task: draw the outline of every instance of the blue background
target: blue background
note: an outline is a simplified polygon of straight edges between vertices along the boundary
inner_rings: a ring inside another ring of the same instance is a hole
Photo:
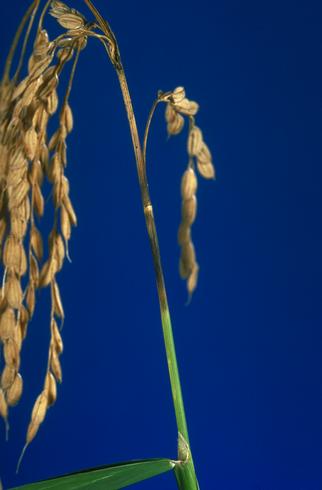
[[[141,134],[156,92],[184,85],[189,97],[201,103],[197,120],[213,153],[217,174],[217,182],[200,181],[198,193],[198,216],[192,232],[201,269],[198,288],[189,307],[185,307],[186,289],[178,274],[176,232],[180,217],[179,181],[187,163],[186,133],[167,141],[162,107],[153,122],[148,151],[148,170],[173,323],[193,453],[201,489],[240,490],[317,490],[322,488],[322,286],[322,169],[321,106],[322,82],[321,55],[321,3],[317,1],[200,1],[126,2],[97,0],[96,5],[109,20],[118,38]],[[66,314],[64,330],[63,379],[56,406],[49,411],[37,437],[27,451],[18,477],[13,473],[23,443],[33,401],[41,389],[47,357],[49,304],[47,291],[40,291],[38,310],[23,348],[22,367],[25,386],[22,402],[10,413],[10,441],[6,444],[1,426],[0,472],[5,488],[87,467],[136,458],[176,456],[176,431],[164,352],[153,269],[146,233],[128,127],[116,77],[101,46],[92,39],[81,58],[71,98],[76,125],[69,139],[69,163],[67,171],[79,223],[70,243],[73,264],[66,263],[59,277]],[[1,3],[1,59],[5,57],[26,2],[15,0]],[[170,473],[132,488],[175,489],[176,483]],[[52,19],[45,24],[51,32],[58,32]],[[86,11],[80,0],[72,5]]]

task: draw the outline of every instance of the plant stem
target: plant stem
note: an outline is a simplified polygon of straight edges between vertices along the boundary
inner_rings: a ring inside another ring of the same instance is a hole
[[[182,489],[189,490],[194,490],[198,488],[193,462],[189,445],[189,439],[183,399],[177,361],[171,321],[160,255],[158,240],[152,206],[147,181],[145,161],[141,147],[131,99],[124,71],[121,65],[117,71],[130,127],[131,135],[135,154],[143,207],[152,254],[156,278],[164,340],[169,373],[176,419],[179,436],[179,460],[183,462],[178,465],[176,474],[178,483]],[[186,444],[180,445],[180,437]]]
[[[96,19],[106,38],[107,43],[101,39],[117,73],[128,119],[135,156],[142,202],[151,249],[156,277],[157,288],[159,300],[163,333],[170,380],[178,433],[178,461],[174,469],[179,489],[184,490],[199,490],[189,443],[189,439],[177,361],[171,321],[162,267],[157,234],[147,180],[145,155],[147,135],[152,116],[157,103],[153,107],[148,120],[147,130],[144,139],[144,152],[143,154],[137,127],[132,103],[124,70],[122,65],[118,46],[114,35],[107,21],[102,17],[93,4],[91,0],[84,0]]]

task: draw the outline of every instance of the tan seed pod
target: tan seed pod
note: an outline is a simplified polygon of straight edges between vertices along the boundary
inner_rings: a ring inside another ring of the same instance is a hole
[[[27,332],[28,323],[30,318],[27,309],[22,305],[19,311],[19,321],[18,326],[21,332],[21,338],[24,339],[25,339]]]
[[[26,197],[29,190],[30,186],[27,180],[28,179],[23,179],[17,186],[8,188],[8,204],[10,212],[13,208],[18,208],[22,203]]]
[[[19,354],[20,353],[22,344],[22,332],[19,323],[18,323],[15,328],[14,331],[14,337],[13,337],[18,349]]]
[[[82,16],[75,13],[65,13],[58,17],[57,19],[60,25],[66,29],[73,29],[71,30],[84,28],[85,22],[84,24],[84,19]]]
[[[198,112],[199,106],[197,103],[186,98],[182,100],[174,106],[175,110],[185,115],[192,116],[193,116]]]
[[[16,321],[14,311],[12,308],[8,307],[1,313],[0,318],[0,338],[3,342],[9,338],[13,338],[15,329]]]
[[[60,355],[63,351],[63,343],[60,332],[59,331],[57,323],[54,318],[53,320],[52,318],[51,324],[51,328],[52,336],[54,344],[54,347],[58,355]]]
[[[19,356],[17,345],[14,339],[12,338],[8,338],[4,343],[3,349],[4,359],[7,366],[9,366],[13,367],[17,370],[20,361]]]
[[[9,167],[7,177],[7,185],[8,187],[12,186],[13,187],[17,185],[26,177],[27,171],[27,162],[24,158],[19,164],[14,164],[10,158],[10,160]]]
[[[69,194],[70,189],[69,182],[66,176],[63,176],[62,181],[63,194],[64,196],[68,196]]]
[[[2,314],[7,307],[7,302],[5,297],[3,293],[3,289],[1,287],[0,290],[0,320]]]
[[[187,279],[189,276],[190,270],[182,259],[183,258],[180,258],[179,263],[179,273],[181,278],[183,279]]]
[[[19,276],[21,277],[26,273],[27,269],[27,259],[24,247],[23,246],[22,241],[21,244],[21,254],[19,258],[20,260],[16,270],[15,271],[18,275]]]
[[[64,260],[65,254],[65,249],[63,240],[60,234],[55,231],[52,231],[49,238],[49,242],[50,254],[51,258],[55,259],[57,266],[56,272],[61,269]]]
[[[43,30],[39,31],[35,40],[33,54],[38,57],[42,57],[47,54],[49,46],[49,37],[47,32],[45,29],[41,29]]]
[[[24,275],[26,271],[27,267],[27,261],[25,251],[23,246],[21,240],[18,239],[12,234],[8,236],[8,237],[5,243],[3,259],[4,264],[7,269],[11,269],[15,272],[20,276]]]
[[[60,139],[57,145],[57,151],[59,154],[61,161],[65,167],[67,164],[67,146],[65,140],[66,139]],[[66,136],[65,134],[64,138],[67,138],[67,131],[66,129],[64,132],[66,131]],[[65,126],[62,126],[62,128],[65,128]]]
[[[169,135],[175,135],[179,134],[182,130],[184,126],[184,119],[181,115],[177,113],[175,119],[167,125],[167,130]]]
[[[72,111],[69,104],[67,103],[64,108],[62,116],[63,125],[64,124],[68,133],[72,131],[73,127],[73,116]]]
[[[40,424],[42,423],[45,417],[46,412],[47,408],[47,397],[45,392],[43,391],[37,398],[35,404],[34,404],[31,416],[31,421],[37,421],[39,425]]]
[[[8,415],[8,408],[7,403],[5,399],[4,391],[0,388],[0,415],[6,422]]]
[[[2,372],[1,379],[1,386],[4,391],[8,390],[13,383],[16,375],[16,371],[15,367],[7,365],[6,364]]]
[[[187,288],[190,298],[196,288],[198,280],[199,267],[197,263],[195,263],[193,267],[192,271],[187,281]]]
[[[50,259],[44,263],[44,264],[40,272],[39,281],[38,285],[40,286],[38,287],[45,287],[49,285],[52,281],[58,269],[57,266],[58,266],[57,261],[54,257],[50,257]]]
[[[39,270],[38,263],[36,259],[32,253],[30,256],[30,276],[36,288],[38,286],[39,280]]]
[[[7,280],[5,284],[5,296],[7,300],[9,306],[15,309],[20,309],[20,308],[22,301],[22,291],[20,282],[18,278],[13,274],[9,274]]]
[[[35,210],[37,214],[39,217],[43,216],[44,212],[44,199],[39,185],[37,184],[35,184],[33,188],[34,193],[33,194],[34,204]]]
[[[62,162],[60,156],[58,152],[55,152],[50,162],[50,166],[48,169],[48,177],[51,182],[59,182],[61,178],[62,172]]]
[[[187,145],[187,150],[189,155],[192,156],[197,156],[200,151],[202,147],[203,140],[203,136],[201,131],[199,127],[195,126],[193,126],[189,133]]]
[[[175,119],[177,114],[175,110],[173,108],[170,103],[167,103],[165,113],[165,118],[167,123],[172,123]]]
[[[43,104],[41,104],[35,112],[32,122],[32,124],[39,134],[45,134],[49,117],[47,112]]]
[[[184,88],[179,86],[172,92],[172,99],[174,104],[177,104],[181,102],[185,99],[185,90]]]
[[[78,49],[81,51],[85,49],[87,45],[88,41],[88,36],[84,34],[83,36],[77,36],[79,37],[75,40],[76,42],[77,49]],[[112,45],[111,43],[111,47],[110,51],[112,59],[114,58],[115,60],[115,45]],[[68,31],[66,32],[70,32],[72,31]]]
[[[186,200],[191,198],[195,195],[197,188],[198,183],[196,175],[193,169],[192,168],[188,168],[184,173],[181,182],[181,194],[183,199]]]
[[[31,246],[35,254],[35,255],[39,261],[42,260],[43,254],[43,244],[42,237],[39,231],[34,224],[31,229],[30,236]]]
[[[27,224],[25,220],[21,219],[21,217],[16,213],[12,213],[11,216],[10,226],[11,228],[11,233],[15,238],[19,239],[23,239],[26,233],[27,229]]]
[[[22,96],[21,103],[23,107],[29,106],[32,102],[40,85],[41,81],[41,77],[39,77],[27,84],[27,87]]]
[[[45,417],[47,409],[48,403],[46,394],[43,391],[37,398],[33,408],[32,413],[31,420],[27,429],[26,444],[27,445],[33,440],[37,433],[40,425],[43,421]],[[23,456],[24,450],[22,454]]]
[[[53,90],[55,90],[58,84],[58,78],[57,74],[50,72],[49,73],[50,67],[46,72],[46,76],[43,81],[38,91],[38,96],[44,101],[46,101],[47,97],[51,94]]]
[[[20,241],[16,239],[13,235],[9,235],[6,240],[3,253],[3,258],[4,266],[7,268],[14,268],[19,260],[19,257],[21,253],[21,250],[22,246]]]
[[[35,41],[33,50],[33,54],[34,54],[36,58],[40,59],[45,57],[50,53],[52,52],[55,44],[49,41],[49,37],[47,32],[44,28],[43,30],[39,32]]]
[[[47,168],[49,161],[49,152],[48,148],[46,144],[42,144],[40,152],[40,159],[42,164],[44,168]]]
[[[49,115],[53,115],[56,111],[58,107],[58,98],[57,91],[55,90],[53,90],[50,94],[47,100],[47,111]]]
[[[194,265],[196,262],[195,251],[193,243],[191,241],[189,242],[184,244],[181,251],[181,256],[182,262],[186,271],[188,271],[188,275],[192,272]]]
[[[28,196],[26,196],[21,202],[16,211],[22,219],[26,221],[27,222],[30,218],[30,201]],[[29,185],[28,188],[29,190]]]
[[[188,227],[186,223],[181,223],[178,230],[178,243],[181,247],[184,243],[186,243],[190,241],[191,234],[190,227],[189,225]]]
[[[24,138],[25,148],[27,158],[31,160],[35,157],[36,149],[37,151],[38,141],[38,135],[36,131],[33,127],[32,127],[27,130],[27,131]]]
[[[52,299],[54,307],[55,314],[59,317],[63,319],[64,317],[64,311],[60,293],[58,285],[56,281],[54,280],[52,284]]]
[[[48,149],[49,151],[53,151],[56,147],[59,140],[61,136],[60,131],[60,129],[57,129],[57,130],[52,136],[49,141],[48,145]]]
[[[210,161],[207,163],[199,162],[201,161],[197,160],[197,168],[202,177],[203,177],[207,179],[214,179],[215,177],[215,169],[213,165]]]
[[[66,210],[69,216],[71,224],[75,226],[77,225],[77,218],[73,207],[70,199],[68,195],[66,195],[63,199],[63,203]]]
[[[62,15],[68,13],[70,13],[72,9],[69,7],[64,3],[58,0],[53,0],[51,3],[51,7],[50,14],[54,17],[58,18]]]
[[[6,397],[8,405],[11,406],[15,406],[19,401],[21,397],[23,388],[23,381],[21,376],[18,372],[13,383],[6,393]]]
[[[55,402],[57,398],[57,386],[56,381],[52,373],[49,371],[46,376],[44,391],[45,391],[47,396],[48,402],[48,407],[52,406]]]
[[[195,196],[194,195],[189,199],[187,199],[183,201],[182,206],[182,221],[190,225],[194,222],[196,216],[197,208],[197,201]]]
[[[32,165],[28,175],[30,183],[33,185],[36,184],[41,185],[43,181],[43,172],[42,165],[40,160],[33,160]]]
[[[60,383],[62,382],[62,372],[60,362],[58,356],[58,355],[55,349],[53,349],[51,353],[51,357],[50,364],[51,369],[57,381]]]
[[[212,161],[212,158],[211,153],[206,143],[204,142],[202,142],[201,148],[197,154],[197,158],[199,162],[206,164]]]
[[[56,43],[58,47],[63,48],[70,48],[65,50],[68,51],[73,45],[74,41],[72,38],[68,38],[64,37],[66,38],[59,39]],[[58,56],[59,52],[59,50],[57,53]]]
[[[61,231],[64,238],[67,242],[70,239],[71,235],[71,225],[69,216],[64,205],[62,205],[61,208],[60,221],[61,227]]]
[[[26,304],[28,308],[29,313],[31,317],[33,316],[35,307],[36,300],[35,299],[35,288],[33,283],[30,283],[27,288],[26,293]]]
[[[61,269],[65,256],[65,248],[63,240],[60,234],[57,234],[55,238],[55,253],[57,260],[58,265],[58,269]]]
[[[41,104],[37,97],[34,97],[32,101],[27,108],[26,106],[21,116],[24,125],[24,129],[28,128],[33,125],[32,123],[34,115],[36,111]]]

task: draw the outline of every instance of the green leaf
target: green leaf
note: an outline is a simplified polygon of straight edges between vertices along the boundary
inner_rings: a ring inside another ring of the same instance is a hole
[[[82,471],[55,478],[13,488],[12,490],[20,489],[23,490],[45,490],[49,489],[62,490],[85,489],[98,490],[117,490],[168,471],[172,470],[175,466],[175,462],[168,459],[148,459],[144,460],[140,460],[120,463]]]

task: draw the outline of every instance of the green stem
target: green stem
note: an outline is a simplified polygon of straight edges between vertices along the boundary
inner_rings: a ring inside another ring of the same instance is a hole
[[[171,321],[164,279],[152,204],[149,194],[146,172],[145,161],[141,147],[133,109],[124,70],[121,66],[117,71],[129,123],[135,155],[145,218],[152,253],[157,285],[163,333],[171,387],[179,438],[179,463],[175,469],[178,484],[180,489],[189,490],[196,490],[198,486],[192,457],[189,444],[189,438],[177,361]]]

